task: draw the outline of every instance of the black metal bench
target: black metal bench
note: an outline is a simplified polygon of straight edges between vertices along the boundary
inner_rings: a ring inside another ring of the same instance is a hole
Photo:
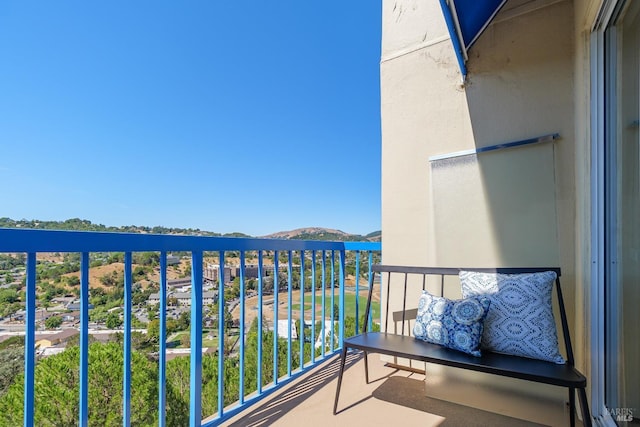
[[[591,419],[585,390],[587,382],[586,378],[575,368],[566,314],[559,280],[560,268],[499,268],[495,269],[475,268],[440,268],[374,265],[370,277],[369,288],[363,333],[343,340],[341,360],[334,406],[334,414],[336,414],[347,352],[351,349],[361,350],[364,354],[366,383],[369,382],[367,353],[375,353],[432,363],[568,388],[570,411],[570,425],[575,426],[575,395],[577,390],[584,426],[591,426]],[[566,364],[560,364],[527,358],[483,351],[481,358],[417,339],[404,333],[405,322],[418,311],[407,309],[407,290],[411,283],[415,285],[415,281],[408,280],[409,276],[421,275],[422,290],[425,289],[426,278],[432,276],[440,276],[440,296],[444,296],[445,276],[457,276],[462,270],[511,274],[555,271],[557,275],[555,285],[566,352]],[[386,321],[382,332],[367,332],[373,290],[376,274],[380,279],[380,288],[386,274]],[[388,332],[388,319],[394,315],[389,312],[389,305],[392,275],[404,275],[404,287],[401,317],[402,323],[402,333],[398,334]]]

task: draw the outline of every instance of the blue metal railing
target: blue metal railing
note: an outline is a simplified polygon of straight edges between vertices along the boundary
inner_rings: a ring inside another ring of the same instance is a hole
[[[338,242],[161,235],[10,229],[0,229],[0,253],[26,253],[24,416],[24,426],[29,427],[36,423],[35,391],[36,377],[35,336],[36,324],[36,255],[40,253],[80,253],[80,351],[78,413],[80,426],[88,425],[90,408],[88,403],[89,385],[88,361],[89,349],[89,269],[91,253],[124,252],[124,352],[122,393],[123,398],[122,421],[124,426],[131,425],[132,323],[133,254],[139,252],[159,252],[159,282],[158,426],[166,426],[167,386],[167,256],[168,252],[187,252],[191,254],[191,308],[189,410],[189,426],[215,425],[231,417],[279,388],[301,373],[316,365],[339,351],[345,332],[345,282],[348,253],[352,253],[355,266],[355,301],[356,333],[358,333],[360,313],[359,295],[362,272],[361,251],[368,256],[368,273],[381,243],[357,242]],[[203,260],[206,253],[216,253],[218,261],[218,316],[217,413],[203,415],[202,396],[203,366],[202,342],[203,288],[195,285],[203,282]],[[225,349],[226,305],[224,288],[226,252],[239,252],[239,338],[236,346],[239,365],[238,401],[225,403],[225,357],[233,348]],[[247,345],[246,303],[247,293],[246,256],[257,254],[257,373],[255,385],[246,386],[247,370],[245,364]],[[273,348],[264,346],[265,328],[265,279],[269,272],[265,265],[265,256],[273,258],[272,325]],[[298,348],[294,349],[292,331],[295,322],[293,308],[294,285],[299,286],[300,307],[299,311]],[[279,292],[286,292],[286,331],[279,330]],[[286,371],[283,375],[278,336],[286,333]],[[280,289],[280,255],[286,255],[286,289]],[[273,370],[263,368],[264,351],[273,351]],[[310,356],[305,356],[305,338],[309,338]],[[335,298],[338,298],[338,319],[334,316]],[[315,335],[319,312],[321,333]],[[312,323],[309,332],[305,330],[307,316]],[[311,308],[307,309],[305,297],[309,292]],[[317,310],[316,295],[319,291],[321,309]],[[268,384],[263,384],[263,375],[271,378]],[[299,351],[297,361],[294,352]],[[320,348],[316,353],[316,342]]]

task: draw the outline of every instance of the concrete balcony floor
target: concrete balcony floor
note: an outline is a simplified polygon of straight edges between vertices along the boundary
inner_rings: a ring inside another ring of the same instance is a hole
[[[315,368],[263,401],[256,404],[221,425],[228,426],[303,426],[307,427],[346,426],[418,426],[422,427],[439,426],[491,427],[502,426],[540,426],[533,423],[425,396],[424,374],[398,370],[384,365],[377,354],[369,355],[370,384],[365,384],[364,361],[361,355],[355,353],[348,356],[338,408],[338,415],[332,414],[339,367],[339,357],[335,357]]]

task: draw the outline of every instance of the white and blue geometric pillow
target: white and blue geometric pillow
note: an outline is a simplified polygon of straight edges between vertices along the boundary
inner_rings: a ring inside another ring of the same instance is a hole
[[[537,273],[507,274],[463,271],[459,274],[463,297],[486,296],[491,300],[491,307],[487,316],[482,341],[482,348],[490,351],[548,361],[560,364],[566,363],[558,349],[558,342],[555,319],[553,315],[551,297],[553,284],[557,277],[555,272],[551,271]]]
[[[434,296],[423,290],[422,296],[420,297],[417,316],[413,331],[416,338],[432,343],[440,345],[479,357],[481,355],[480,346],[483,330],[483,322],[489,310],[490,300],[485,297],[475,297],[458,300],[451,300],[441,297]]]

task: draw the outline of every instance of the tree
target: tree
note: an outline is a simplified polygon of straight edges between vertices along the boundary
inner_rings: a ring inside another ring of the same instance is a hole
[[[137,281],[142,280],[146,278],[147,271],[146,271],[145,267],[141,266],[137,266],[133,269],[132,273],[133,279]]]
[[[18,301],[19,300],[19,296],[17,291],[13,289],[3,289],[1,290],[0,291],[0,304],[10,304]]]
[[[48,307],[49,309],[52,305],[52,304],[48,299],[47,301],[46,299],[42,301],[40,305],[45,309],[45,312],[48,312]]]
[[[110,254],[108,259],[107,260],[107,264],[117,263],[121,263],[124,262],[124,253],[120,252],[115,252],[117,253],[112,253]]]
[[[136,331],[131,332],[131,342],[132,348],[145,354],[149,352],[157,351],[158,349],[157,343],[154,343],[153,340],[144,333]]]
[[[180,343],[182,347],[189,348],[190,346],[191,341],[190,340],[190,333],[183,333],[180,337]]]
[[[11,318],[15,313],[23,308],[23,304],[19,302],[15,302],[11,304],[0,305],[0,314],[3,318],[7,316]]]
[[[191,275],[192,267],[191,269],[191,264],[186,264],[183,272],[182,277],[189,277],[187,276]]]
[[[124,276],[123,272],[118,272],[114,270],[110,274],[106,274],[100,277],[99,280],[104,286],[111,287],[124,287]]]
[[[68,276],[66,279],[68,285],[71,286],[79,286],[80,284],[80,280],[78,276]]]
[[[24,337],[14,336],[0,343],[0,397],[6,393],[10,385],[12,384],[15,377],[23,372],[24,362]]]
[[[133,256],[133,263],[148,266],[155,266],[159,265],[159,261],[160,257],[158,253],[154,252],[144,252],[140,253],[135,253]]]
[[[114,312],[112,312],[107,315],[105,322],[105,326],[109,329],[115,329],[119,328],[122,324],[123,323],[118,314]]]
[[[61,326],[62,322],[62,318],[59,316],[51,316],[45,320],[45,327],[48,329],[55,329]]]
[[[186,311],[181,313],[177,321],[177,326],[178,330],[186,330],[190,328],[190,319],[191,313],[188,311]]]
[[[149,340],[155,343],[159,343],[160,339],[159,340],[160,332],[160,322],[158,319],[154,319],[150,321],[149,321],[147,325],[147,336]]]
[[[79,412],[78,392],[80,347],[73,346],[61,353],[41,360],[36,366],[35,376],[36,380],[35,388],[37,396],[34,413],[35,425],[42,426],[62,425],[67,426],[77,425]],[[88,397],[89,415],[89,425],[118,426],[122,424],[122,411],[123,351],[121,345],[114,343],[103,344],[94,343],[89,346],[89,393]],[[131,386],[131,425],[150,425],[157,424],[157,367],[140,353],[132,352]],[[24,383],[23,375],[18,375],[4,396],[0,397],[0,426],[14,426],[22,424]]]

